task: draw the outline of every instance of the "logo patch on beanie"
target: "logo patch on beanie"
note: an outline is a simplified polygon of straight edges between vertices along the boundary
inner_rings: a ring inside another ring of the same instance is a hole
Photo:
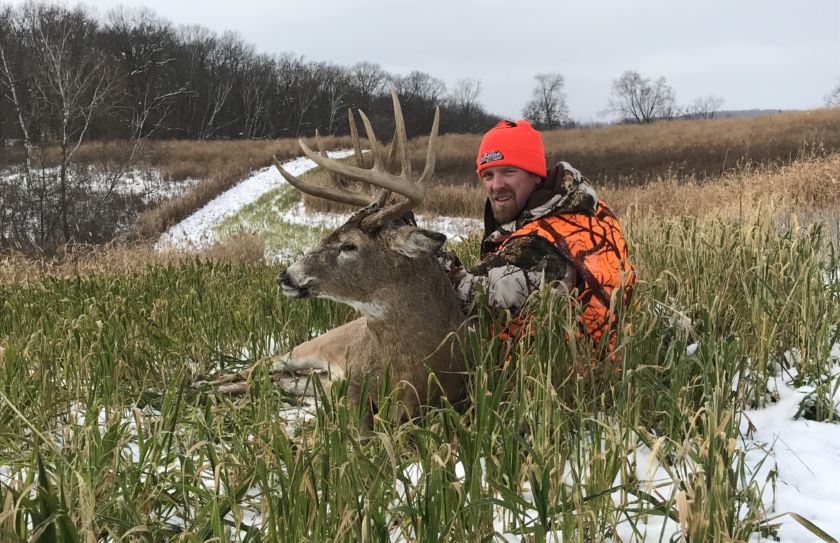
[[[485,153],[481,156],[479,161],[479,165],[483,165],[487,163],[504,159],[504,155],[498,150],[492,150],[494,151],[489,151]]]

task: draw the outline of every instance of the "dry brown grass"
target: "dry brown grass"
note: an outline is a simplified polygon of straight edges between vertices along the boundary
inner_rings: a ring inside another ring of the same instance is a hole
[[[632,207],[644,213],[659,216],[703,216],[715,214],[731,217],[743,214],[748,210],[763,206],[788,212],[813,213],[820,210],[840,208],[840,153],[823,157],[813,156],[786,165],[749,165],[738,171],[731,171],[716,179],[701,183],[696,181],[686,182],[675,177],[661,179],[640,187],[606,188],[598,191],[616,213],[622,214]]]
[[[34,257],[15,252],[0,254],[0,284],[21,284],[47,276],[60,277],[71,277],[79,275],[104,274],[124,275],[142,272],[150,267],[161,266],[169,266],[193,259],[198,259],[222,262],[255,263],[264,260],[264,244],[260,238],[252,234],[243,234],[229,240],[217,243],[201,252],[166,251],[158,252],[148,243],[113,243],[97,246],[81,245],[65,247],[63,252],[51,257]]]
[[[567,129],[543,133],[549,165],[561,160],[567,160],[600,186],[621,186],[636,185],[671,176],[701,180],[717,177],[743,163],[787,163],[796,159],[803,151],[829,153],[840,151],[840,108],[745,118],[661,122],[648,125],[623,125],[595,128]],[[480,141],[480,135],[446,135],[441,138],[436,177],[440,184],[470,184],[475,179],[474,168],[475,154]],[[422,164],[422,158],[418,153],[413,160],[418,166]]]

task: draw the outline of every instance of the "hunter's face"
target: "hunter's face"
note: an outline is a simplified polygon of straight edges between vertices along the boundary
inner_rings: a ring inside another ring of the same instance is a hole
[[[502,165],[484,169],[480,175],[495,218],[498,223],[503,224],[513,220],[524,208],[530,196],[541,181],[541,177],[513,166]]]

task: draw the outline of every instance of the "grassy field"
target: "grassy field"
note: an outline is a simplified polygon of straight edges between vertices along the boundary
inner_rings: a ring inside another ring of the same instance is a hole
[[[782,231],[757,215],[741,223],[718,219],[658,218],[631,213],[624,220],[641,280],[622,327],[620,366],[590,370],[587,346],[573,340],[574,316],[565,300],[539,299],[534,338],[510,347],[489,336],[485,313],[463,346],[474,362],[470,409],[462,413],[447,406],[429,410],[417,422],[396,427],[378,418],[374,434],[359,435],[354,411],[327,397],[301,419],[297,405],[274,389],[267,373],[257,375],[248,397],[233,401],[195,383],[278,352],[352,317],[350,309],[323,301],[294,301],[279,296],[273,279],[280,267],[260,262],[185,260],[154,264],[133,272],[50,275],[0,287],[0,533],[5,541],[28,541],[39,537],[62,541],[378,541],[393,538],[415,541],[489,541],[503,532],[536,541],[602,541],[617,537],[667,541],[681,521],[691,541],[745,541],[754,533],[772,535],[775,525],[762,502],[775,478],[748,470],[744,446],[760,447],[740,434],[743,409],[773,401],[767,380],[786,372],[814,387],[804,416],[834,422],[831,344],[837,342],[840,311],[837,255],[819,228]],[[475,239],[453,249],[473,260]],[[650,480],[649,460],[660,466],[656,480]]]
[[[567,300],[547,295],[535,299],[534,335],[516,344],[504,344],[489,334],[491,315],[483,310],[462,345],[471,363],[470,407],[462,412],[447,405],[426,411],[419,420],[396,427],[384,412],[369,435],[357,432],[358,412],[340,402],[341,387],[316,403],[300,403],[280,393],[264,370],[254,375],[248,395],[234,399],[217,394],[206,380],[240,369],[355,317],[351,309],[331,302],[282,298],[274,281],[283,264],[263,261],[263,254],[295,237],[302,248],[322,232],[285,224],[276,216],[298,198],[288,191],[270,193],[221,226],[226,240],[200,255],[155,252],[146,244],[70,248],[59,258],[41,261],[10,254],[0,258],[0,541],[431,541],[671,541],[675,532],[694,542],[772,540],[782,521],[797,523],[819,542],[833,539],[800,517],[771,512],[778,480],[769,444],[757,437],[747,410],[777,403],[779,381],[804,390],[796,416],[836,425],[840,331],[840,226],[840,154],[830,152],[839,112],[813,112],[746,121],[683,123],[559,132],[545,137],[550,149],[573,150],[576,142],[595,156],[623,146],[662,165],[693,154],[715,163],[725,148],[709,141],[742,141],[768,155],[702,174],[696,169],[655,169],[621,183],[595,182],[600,193],[620,215],[640,280],[620,325],[620,364],[591,364],[589,345],[576,338],[575,309]],[[478,143],[476,137],[446,136],[441,185],[432,187],[428,211],[477,215],[481,190],[454,170]],[[233,144],[206,148],[208,163],[235,172],[218,178],[223,185],[266,163],[234,159]],[[150,233],[195,208],[184,200],[148,223]],[[450,247],[467,263],[476,261],[477,238]],[[172,143],[184,156],[203,156],[188,143]]]

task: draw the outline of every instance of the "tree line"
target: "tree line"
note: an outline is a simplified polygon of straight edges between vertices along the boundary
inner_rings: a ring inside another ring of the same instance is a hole
[[[459,81],[450,93],[442,80],[418,70],[407,75],[391,74],[375,63],[362,62],[349,66],[308,60],[295,54],[272,55],[260,53],[233,32],[218,34],[199,26],[175,26],[146,10],[116,9],[100,20],[81,7],[72,8],[44,3],[32,3],[17,7],[4,7],[0,16],[0,138],[28,139],[35,145],[43,142],[69,144],[82,138],[105,139],[179,138],[184,139],[273,138],[312,135],[317,128],[323,134],[347,134],[346,111],[348,107],[365,109],[375,128],[383,128],[392,113],[387,89],[395,87],[401,101],[408,130],[419,134],[429,130],[435,104],[443,108],[441,132],[476,132],[495,120],[478,104],[480,82],[467,79]]]

